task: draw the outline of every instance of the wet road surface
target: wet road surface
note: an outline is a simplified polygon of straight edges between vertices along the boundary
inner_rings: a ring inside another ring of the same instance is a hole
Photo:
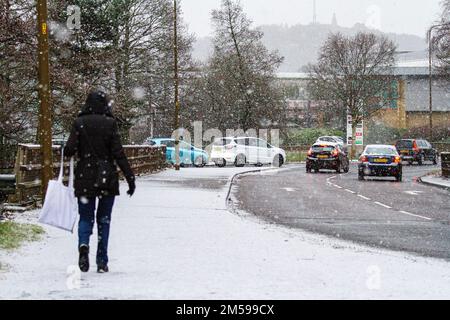
[[[408,252],[450,260],[450,192],[418,183],[417,178],[437,170],[438,166],[404,166],[404,182],[398,183],[392,178],[366,178],[366,181],[358,181],[357,166],[353,163],[349,174],[337,174],[331,171],[317,174],[306,174],[304,165],[295,166],[276,173],[244,176],[238,179],[237,206],[241,209],[274,223],[327,235],[379,247]]]

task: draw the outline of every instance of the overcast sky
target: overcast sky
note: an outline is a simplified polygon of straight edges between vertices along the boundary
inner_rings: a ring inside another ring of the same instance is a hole
[[[427,28],[440,16],[440,0],[316,0],[317,14],[317,22],[322,23],[330,23],[334,12],[336,13],[338,24],[342,26],[349,27],[359,22],[386,32],[407,33],[425,37]],[[313,0],[240,0],[246,12],[256,25],[267,24],[285,24],[290,25],[311,23],[313,19]],[[189,27],[190,31],[195,33],[199,38],[211,34],[210,17],[211,10],[219,7],[222,0],[181,0],[185,20]]]

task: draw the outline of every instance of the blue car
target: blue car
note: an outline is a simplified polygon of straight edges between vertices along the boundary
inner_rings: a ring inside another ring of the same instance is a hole
[[[207,153],[203,150],[195,147],[183,141],[180,141],[180,163],[182,166],[189,165],[193,165],[196,167],[203,167],[209,162],[209,157]],[[170,138],[159,138],[157,139],[150,139],[146,140],[145,144],[155,146],[159,146],[164,145],[167,147],[167,151],[166,155],[167,161],[173,165],[175,165],[176,160],[175,157],[175,140]]]

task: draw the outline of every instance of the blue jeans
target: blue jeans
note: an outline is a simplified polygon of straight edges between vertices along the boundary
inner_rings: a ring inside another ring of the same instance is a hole
[[[104,196],[98,200],[98,206],[96,216],[98,231],[98,241],[97,260],[96,258],[97,265],[104,266],[108,264],[108,245],[112,211],[115,199],[115,196]],[[80,217],[78,233],[79,237],[79,248],[83,245],[89,246],[90,238],[93,232],[96,206],[96,198],[79,198],[78,200]]]

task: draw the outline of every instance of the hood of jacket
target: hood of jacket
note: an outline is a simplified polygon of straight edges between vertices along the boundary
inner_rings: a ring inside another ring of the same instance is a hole
[[[78,115],[81,116],[95,114],[104,115],[108,116],[113,117],[110,100],[106,93],[100,91],[96,91],[89,94],[85,104],[82,109],[81,113]]]

